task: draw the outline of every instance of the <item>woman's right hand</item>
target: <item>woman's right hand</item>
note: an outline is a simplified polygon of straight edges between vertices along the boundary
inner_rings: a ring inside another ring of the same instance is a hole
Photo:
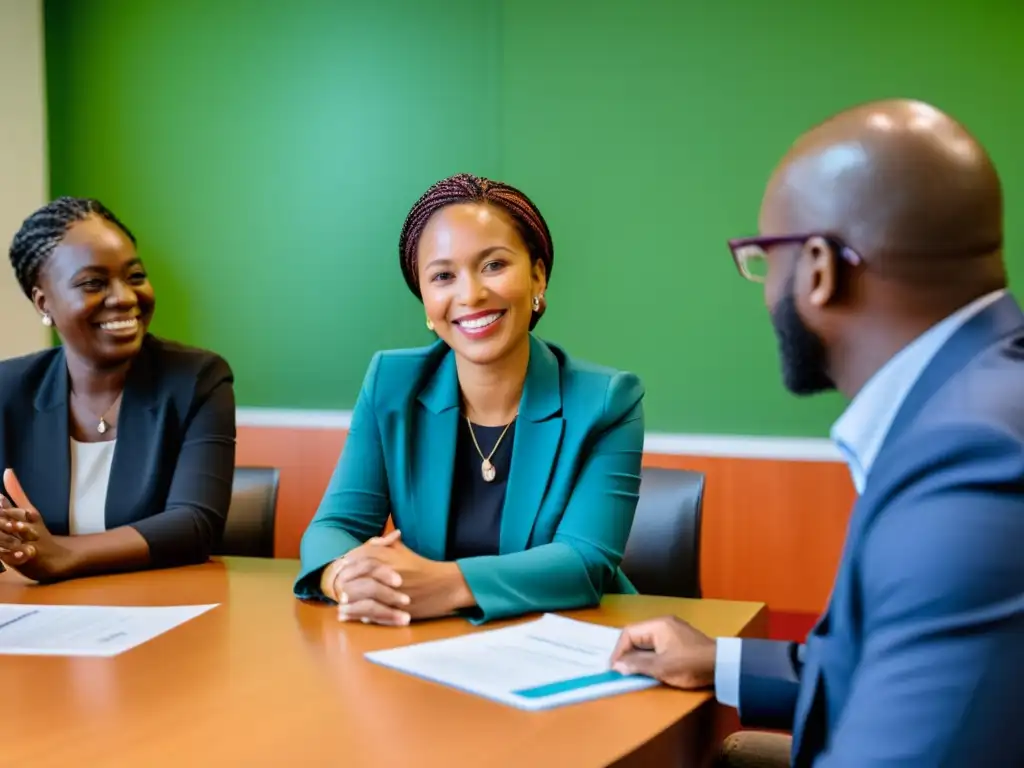
[[[403,626],[408,624],[411,618],[406,609],[410,602],[409,597],[397,590],[401,585],[401,579],[395,570],[371,557],[352,558],[352,554],[373,548],[390,546],[400,539],[400,531],[393,531],[382,537],[376,537],[331,563],[324,571],[321,581],[321,589],[325,596],[339,603],[339,617],[340,621],[360,620],[364,623],[371,623],[394,626]]]

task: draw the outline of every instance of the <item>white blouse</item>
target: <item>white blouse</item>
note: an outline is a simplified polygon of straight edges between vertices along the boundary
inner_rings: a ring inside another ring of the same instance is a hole
[[[69,517],[69,534],[74,535],[100,533],[106,531],[106,521],[105,516],[108,485],[116,441],[84,443],[71,439],[71,479]]]

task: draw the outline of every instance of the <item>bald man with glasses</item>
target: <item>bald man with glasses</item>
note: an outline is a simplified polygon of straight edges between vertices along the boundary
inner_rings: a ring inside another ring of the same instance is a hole
[[[804,644],[707,637],[678,618],[667,618],[625,628],[611,662],[620,672],[645,674],[680,688],[713,687],[720,702],[737,707],[747,727],[792,731],[792,738],[744,732],[726,741],[722,765],[847,766],[1024,766],[1024,395],[1024,313],[1008,289],[1003,256],[1003,207],[1000,180],[986,151],[960,123],[928,104],[904,99],[858,105],[815,127],[797,141],[772,175],[762,202],[758,235],[729,241],[739,274],[761,285],[779,345],[783,380],[799,396],[836,389],[852,401],[831,432],[846,460],[858,493],[829,604]]]

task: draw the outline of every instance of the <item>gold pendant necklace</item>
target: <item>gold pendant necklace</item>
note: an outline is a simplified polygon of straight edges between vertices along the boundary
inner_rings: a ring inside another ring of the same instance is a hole
[[[484,481],[489,483],[494,481],[496,477],[496,469],[492,463],[491,460],[502,440],[510,427],[517,417],[517,413],[510,422],[505,427],[489,454],[485,457],[476,438],[472,423],[467,415],[465,418],[475,447],[482,461],[481,466],[481,474]]]
[[[109,430],[111,425],[106,421],[106,417],[117,405],[120,401],[123,394],[123,390],[100,417],[96,429],[100,434],[104,434]]]

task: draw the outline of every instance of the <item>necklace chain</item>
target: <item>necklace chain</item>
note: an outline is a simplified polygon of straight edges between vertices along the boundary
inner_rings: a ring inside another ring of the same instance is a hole
[[[105,434],[111,426],[105,419],[120,401],[124,392],[122,390],[108,408],[103,413],[99,418],[96,428],[100,434]],[[73,396],[78,397],[79,401],[85,405],[84,401],[76,393],[72,392]],[[96,414],[93,412],[94,418]],[[93,411],[89,409],[91,413]]]
[[[505,427],[498,438],[489,454],[485,456],[477,440],[472,423],[467,414],[465,417],[473,443],[481,459],[481,474],[485,482],[492,482],[496,477],[496,469],[492,463],[491,460],[509,429],[516,419],[518,414],[517,413]]]

